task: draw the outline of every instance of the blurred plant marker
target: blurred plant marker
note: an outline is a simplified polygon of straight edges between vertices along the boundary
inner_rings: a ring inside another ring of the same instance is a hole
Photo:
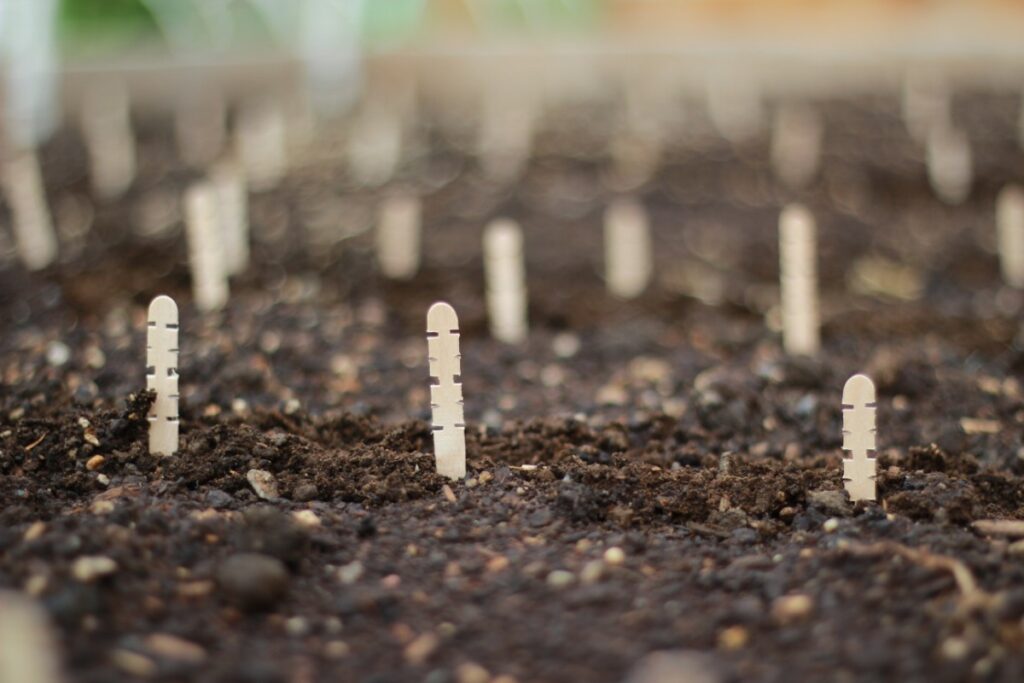
[[[511,181],[520,175],[531,155],[539,107],[536,100],[539,96],[526,87],[506,87],[503,83],[503,87],[491,87],[484,90],[477,143],[477,156],[486,175],[498,181]]]
[[[228,275],[237,275],[245,271],[249,265],[250,255],[247,188],[243,176],[237,165],[231,162],[222,162],[211,169],[210,178],[217,195],[218,211],[223,238],[224,266]]]
[[[813,216],[803,205],[791,204],[781,212],[779,228],[780,235],[781,305],[782,309],[783,343],[786,352],[795,355],[815,355],[820,349],[820,338],[817,293],[816,243],[816,229]]]
[[[378,261],[382,274],[391,279],[407,280],[415,275],[420,264],[421,224],[421,202],[417,196],[409,194],[402,194],[386,197],[380,206],[376,235],[376,248]]]
[[[856,374],[848,379],[844,386],[842,397],[843,427],[843,448],[850,452],[851,457],[843,459],[843,474],[844,486],[852,501],[867,500],[876,501],[876,458],[869,456],[869,452],[876,452],[876,393],[872,380],[863,374]]]
[[[218,204],[218,194],[210,181],[201,181],[189,187],[185,195],[185,213],[190,265],[195,305],[200,311],[207,312],[221,309],[227,301],[229,293],[227,275],[224,262],[223,243]]]
[[[3,160],[2,175],[3,188],[11,213],[13,231],[19,257],[28,270],[40,270],[52,264],[57,259],[58,245],[45,196],[38,160],[33,150],[14,151]]]
[[[632,200],[620,199],[613,202],[606,210],[604,224],[605,267],[607,287],[612,295],[624,299],[632,299],[641,294],[648,286],[653,270],[650,232],[646,212],[642,205]]]
[[[928,179],[935,193],[940,200],[949,205],[962,204],[969,196],[973,179],[971,148],[967,136],[963,132],[947,126],[934,126],[928,134],[926,146],[926,158]]]
[[[80,118],[81,129],[90,160],[90,177],[94,193],[100,198],[111,199],[122,195],[130,186],[136,174],[136,151],[130,116],[130,97],[125,84],[117,81],[104,81],[85,91],[81,105]]]
[[[776,112],[771,141],[771,162],[775,175],[790,189],[800,189],[806,187],[813,179],[819,169],[824,126],[821,117],[815,109],[805,105],[790,104],[781,106]]]
[[[267,98],[261,98],[249,102],[239,109],[236,134],[236,152],[244,170],[249,187],[257,192],[273,188],[281,181],[287,170],[287,135],[284,112],[280,104]]]
[[[64,680],[59,667],[59,650],[46,611],[31,599],[13,591],[0,591],[0,683],[59,683]]]
[[[996,209],[997,242],[1002,275],[1005,283],[1013,288],[1024,288],[1024,188],[1018,185],[1013,184],[1005,186],[997,197]]]
[[[489,224],[484,233],[483,244],[487,306],[492,336],[504,343],[516,344],[525,340],[528,332],[527,313],[527,295],[523,249],[523,239],[521,229],[514,221],[507,219],[497,219]]]
[[[176,138],[181,159],[188,165],[198,168],[205,167],[216,159],[223,151],[227,137],[227,106],[222,93],[212,87],[197,89],[182,96],[176,101],[174,122]]]
[[[434,381],[431,385],[432,428],[437,472],[451,479],[460,479],[466,476],[466,456],[464,406],[461,379],[461,356],[459,346],[458,318],[454,309],[446,302],[437,302],[430,307],[427,316],[427,332],[429,367],[429,374]]]
[[[355,180],[365,186],[376,187],[390,180],[398,169],[401,161],[403,136],[403,119],[401,110],[391,101],[379,96],[375,96],[365,103],[349,130],[348,153],[349,168]]]
[[[706,95],[708,115],[714,127],[725,139],[734,144],[745,143],[755,137],[761,129],[763,114],[762,98],[757,84],[747,77],[729,73],[723,73],[711,78],[708,82]]]
[[[951,124],[951,96],[944,78],[933,70],[916,69],[908,72],[903,83],[902,100],[902,115],[910,138],[923,145],[934,127],[948,128]]]
[[[156,397],[151,407],[149,417],[149,452],[153,455],[172,455],[178,450],[179,422],[179,380],[178,375],[179,335],[179,321],[177,305],[171,297],[162,295],[152,299],[148,311],[147,346],[147,390],[156,392]]]

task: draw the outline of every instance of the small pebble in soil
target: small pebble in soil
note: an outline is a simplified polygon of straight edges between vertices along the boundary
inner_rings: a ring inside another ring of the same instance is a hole
[[[490,673],[483,667],[478,664],[471,662],[466,662],[459,665],[455,670],[455,679],[457,683],[488,683],[490,680]]]
[[[85,583],[93,582],[103,577],[108,576],[116,572],[118,567],[115,561],[109,557],[101,556],[83,556],[76,559],[72,565],[71,572],[73,577],[78,581]]]
[[[612,546],[606,550],[603,557],[605,562],[609,565],[614,566],[618,566],[624,563],[625,559],[625,553],[621,548]]]
[[[838,530],[839,526],[839,520],[835,518],[830,518],[824,522],[822,526],[823,530],[827,533],[833,533]]]
[[[726,628],[721,631],[718,636],[718,644],[722,649],[732,651],[741,649],[746,645],[749,640],[749,631],[744,627],[739,625],[735,625]]]
[[[354,561],[339,568],[337,574],[339,581],[346,585],[351,585],[360,579],[364,573],[364,569],[362,563],[358,561]]]
[[[572,584],[575,580],[575,575],[571,572],[564,570],[554,570],[547,575],[547,584],[556,590],[565,588]]]
[[[70,348],[65,344],[59,341],[54,341],[49,344],[46,350],[46,359],[48,364],[54,367],[59,367],[64,365],[70,360],[71,354]]]
[[[259,497],[265,500],[275,500],[280,497],[277,482],[271,473],[263,470],[251,469],[246,473],[246,479]]]
[[[272,607],[283,597],[287,590],[289,579],[285,565],[276,558],[257,553],[239,553],[231,556],[224,561],[217,570],[217,582],[228,598],[246,610],[258,610]]]
[[[814,604],[813,600],[810,596],[803,594],[793,594],[780,597],[775,600],[772,605],[772,615],[780,624],[790,624],[803,620],[810,616],[814,608]]]
[[[852,506],[844,491],[836,490],[816,490],[807,492],[806,496],[808,504],[834,516],[841,517],[846,517],[852,515]]]

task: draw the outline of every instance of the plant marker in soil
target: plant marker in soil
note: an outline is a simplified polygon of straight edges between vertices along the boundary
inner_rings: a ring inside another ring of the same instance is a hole
[[[38,160],[34,152],[29,149],[13,153],[2,161],[2,180],[4,192],[11,212],[12,226],[19,257],[28,270],[39,270],[52,264],[57,259],[58,245],[51,218],[47,205]]]
[[[934,127],[948,127],[951,122],[951,94],[944,78],[936,71],[916,69],[907,73],[903,86],[901,106],[903,119],[910,137],[917,142],[923,144]]]
[[[843,426],[843,448],[850,452],[850,458],[843,459],[843,474],[844,486],[852,501],[867,500],[876,501],[876,458],[868,456],[876,451],[876,394],[873,382],[866,375],[858,374],[848,379],[844,386],[842,398]]]
[[[90,177],[95,195],[105,199],[116,198],[125,192],[131,184],[136,174],[136,151],[130,116],[130,98],[125,84],[114,81],[108,81],[86,91],[82,102],[81,117],[81,128],[90,159]]]
[[[59,683],[64,680],[60,672],[58,647],[46,611],[33,600],[13,591],[1,591],[0,596],[0,683]]]
[[[482,167],[488,176],[499,181],[509,181],[520,175],[531,154],[538,110],[537,95],[527,87],[510,87],[503,83],[500,87],[487,89],[483,96],[480,126],[478,133],[477,152]]]
[[[998,250],[1002,275],[1005,283],[1013,288],[1024,288],[1024,188],[1018,185],[1012,184],[1005,186],[998,196],[996,206],[996,217]]]
[[[458,318],[454,309],[448,303],[438,302],[429,307],[427,318],[427,331],[429,366],[429,374],[434,381],[430,387],[432,414],[432,425],[437,473],[452,479],[465,478],[466,470],[465,426],[461,374],[461,357],[459,346]]]
[[[926,158],[928,179],[935,194],[943,202],[949,205],[962,204],[969,196],[973,180],[972,157],[969,141],[964,133],[949,126],[934,126],[928,134],[926,146]]]
[[[199,168],[207,166],[221,154],[227,139],[227,106],[223,94],[213,87],[199,87],[177,99],[174,120],[175,134],[181,159],[188,165]]]
[[[527,316],[527,291],[526,287],[522,232],[518,225],[510,219],[496,219],[486,228],[483,240],[484,264],[486,283],[486,296],[491,334],[498,340],[508,344],[520,343],[526,339],[528,329]]]
[[[223,162],[211,169],[210,178],[217,195],[219,215],[223,238],[224,266],[228,275],[237,275],[248,269],[250,257],[247,190],[243,176],[239,168],[232,162]]]
[[[149,414],[149,453],[155,455],[173,455],[178,449],[179,421],[178,403],[179,399],[178,358],[179,326],[178,307],[170,296],[162,295],[153,299],[148,309],[147,350],[147,389],[157,393]]]
[[[399,168],[402,156],[403,130],[403,118],[392,102],[383,101],[378,97],[363,107],[362,113],[354,122],[349,135],[348,152],[349,167],[353,177],[363,186],[378,186],[390,180]]]
[[[787,353],[795,355],[812,355],[818,353],[820,346],[820,338],[817,295],[816,232],[814,218],[803,205],[793,204],[786,207],[780,215],[780,239],[781,301],[784,349]]]
[[[244,170],[249,188],[257,191],[263,191],[275,187],[286,173],[287,167],[287,137],[284,111],[279,104],[268,99],[261,99],[250,102],[240,109],[237,125],[236,142],[236,152]]]
[[[388,278],[406,280],[414,276],[419,268],[420,261],[421,205],[419,198],[413,195],[404,195],[387,196],[380,208],[376,237],[377,258],[382,273]]]
[[[807,186],[815,176],[819,168],[824,125],[820,116],[813,108],[801,105],[783,105],[776,112],[771,141],[771,161],[775,175],[790,189],[799,189]]]
[[[206,312],[221,309],[228,300],[228,281],[224,261],[222,232],[218,204],[218,193],[209,181],[194,184],[186,190],[185,201],[186,227],[195,304],[200,311]]]
[[[604,236],[606,280],[610,294],[623,299],[631,299],[641,294],[649,284],[653,268],[650,233],[647,216],[643,206],[635,201],[621,199],[612,203],[606,210],[604,224]]]

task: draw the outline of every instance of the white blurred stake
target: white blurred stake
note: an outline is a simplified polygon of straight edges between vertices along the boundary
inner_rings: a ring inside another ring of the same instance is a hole
[[[244,169],[249,187],[256,191],[268,190],[276,186],[287,172],[287,142],[285,118],[282,106],[278,103],[267,99],[261,99],[250,102],[239,110],[236,135],[236,146],[237,155]]]
[[[729,74],[723,74],[708,81],[707,98],[708,115],[715,129],[725,138],[734,144],[746,142],[755,137],[761,128],[763,116],[761,96],[756,84],[748,79]]]
[[[352,125],[349,135],[348,147],[349,165],[354,179],[365,186],[379,186],[393,177],[400,164],[403,138],[403,119],[401,111],[391,102],[379,97],[366,104]]]
[[[419,268],[420,260],[421,221],[421,203],[418,197],[411,195],[397,195],[388,197],[382,203],[379,213],[376,237],[377,258],[382,273],[389,278],[402,280],[412,278]]]
[[[814,218],[803,205],[794,204],[786,207],[781,214],[779,223],[780,239],[781,298],[783,333],[783,343],[786,353],[794,355],[812,355],[817,353],[820,346],[817,292],[816,243],[816,230]]]
[[[176,104],[175,119],[175,132],[181,158],[186,164],[195,167],[203,167],[209,164],[221,154],[227,138],[227,106],[221,93],[211,88],[198,91],[180,98]]]
[[[604,237],[606,280],[609,291],[612,295],[624,299],[634,298],[642,293],[648,285],[653,271],[651,240],[647,216],[644,207],[636,201],[621,199],[613,202],[606,210],[604,222]]]
[[[216,165],[210,172],[210,178],[217,195],[217,205],[223,237],[224,265],[228,275],[237,275],[248,269],[250,257],[248,207],[248,198],[244,178],[239,168],[234,163],[227,162]]]
[[[526,339],[528,329],[527,316],[527,291],[526,287],[522,232],[514,221],[507,219],[497,219],[486,228],[483,241],[484,265],[486,284],[486,298],[492,336],[502,342],[510,344],[520,343]]]
[[[923,145],[934,127],[947,128],[951,126],[951,96],[947,85],[942,75],[930,70],[910,70],[904,82],[902,96],[902,112],[905,125],[912,139]]]
[[[466,455],[464,410],[461,377],[461,356],[459,346],[459,332],[456,312],[448,303],[439,302],[431,305],[427,315],[427,334],[430,377],[434,380],[431,387],[432,427],[437,473],[452,479],[460,479],[466,476]]]
[[[37,270],[47,267],[56,260],[58,244],[46,200],[38,160],[33,151],[24,149],[3,160],[2,177],[3,188],[12,216],[12,227],[20,259],[28,270]]]
[[[116,198],[128,189],[136,175],[136,148],[131,123],[129,93],[124,84],[114,81],[106,81],[86,91],[83,96],[80,123],[90,162],[90,176],[94,192],[99,197],[106,199]]]
[[[872,501],[876,500],[876,458],[868,456],[876,451],[876,394],[873,382],[866,375],[858,374],[848,379],[844,386],[842,398],[843,426],[843,448],[850,452],[851,458],[843,458],[843,474],[844,486],[852,501],[867,500]]]
[[[217,192],[210,182],[198,182],[187,189],[185,197],[186,230],[195,304],[200,311],[208,312],[222,308],[228,299],[228,281],[224,261],[222,232],[219,213]]]
[[[933,189],[940,200],[949,205],[962,204],[969,196],[973,180],[972,159],[971,149],[967,137],[963,132],[947,126],[934,126],[928,134],[926,146],[926,158],[928,178]]]
[[[153,299],[148,309],[147,350],[147,390],[156,391],[156,398],[149,413],[149,453],[155,455],[172,455],[178,450],[179,422],[179,392],[178,383],[179,321],[177,305],[172,298],[162,295]]]
[[[1011,287],[1024,288],[1024,189],[1017,185],[1007,185],[998,195],[996,206],[996,217],[998,250],[1002,275],[1005,283]]]
[[[0,683],[59,683],[64,680],[60,670],[60,651],[46,612],[35,602],[19,593],[4,590],[0,595]]]
[[[533,141],[538,113],[534,94],[519,88],[488,88],[483,94],[480,127],[478,131],[477,154],[484,172],[492,178],[502,181],[512,180],[521,173],[532,152]]]
[[[773,169],[777,177],[787,186],[792,189],[799,189],[807,186],[813,179],[819,169],[824,126],[821,117],[815,109],[802,105],[783,105],[776,112],[771,142],[771,160]]]

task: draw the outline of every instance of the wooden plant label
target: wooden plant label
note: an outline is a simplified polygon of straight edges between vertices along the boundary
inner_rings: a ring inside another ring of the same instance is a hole
[[[148,309],[147,351],[147,389],[157,393],[149,415],[149,452],[155,455],[172,455],[178,450],[179,422],[179,389],[178,385],[179,321],[177,305],[171,297],[162,295],[153,299]]]
[[[876,458],[870,456],[876,451],[876,395],[874,385],[870,378],[862,374],[856,374],[847,380],[844,386],[842,398],[843,426],[843,448],[849,452],[851,457],[843,459],[843,474],[844,486],[852,501],[867,500],[876,501]]]
[[[439,302],[431,305],[427,315],[427,329],[429,372],[433,382],[430,388],[431,397],[433,437],[437,472],[451,479],[465,478],[466,467],[465,425],[461,373],[458,320],[455,310],[447,303]]]

